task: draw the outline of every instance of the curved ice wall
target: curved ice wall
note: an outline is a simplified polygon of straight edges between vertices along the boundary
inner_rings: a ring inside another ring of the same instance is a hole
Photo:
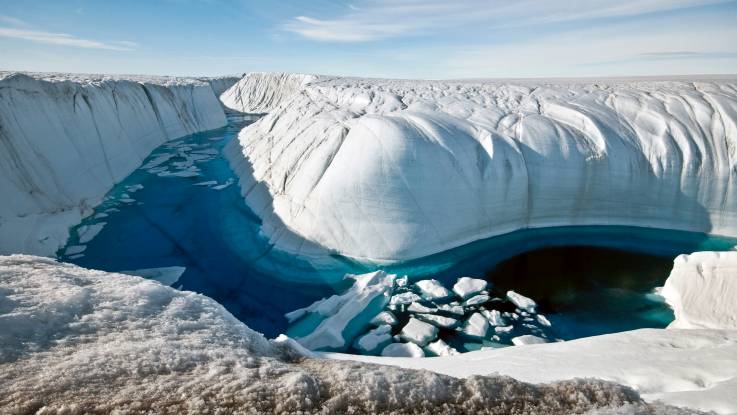
[[[0,224],[0,253],[20,252],[47,255],[53,254],[66,240],[69,227],[74,225],[97,204],[111,187],[132,172],[153,149],[167,140],[205,130],[221,127],[226,124],[224,112],[210,85],[206,82],[190,79],[166,78],[119,78],[65,75],[32,75],[7,73],[0,75]]]
[[[220,95],[223,105],[233,110],[246,113],[267,113],[284,101],[290,98],[317,77],[311,75],[276,73],[260,73],[256,72],[247,74],[229,89]]]
[[[362,260],[391,261],[422,257],[476,240],[523,228],[571,225],[627,225],[737,235],[737,83],[731,79],[692,81],[613,80],[602,82],[483,82],[401,81],[316,77],[296,90],[283,81],[285,75],[249,75],[224,94],[244,109],[263,108],[271,113],[240,133],[239,142],[232,142],[226,153],[240,176],[243,195],[264,222],[263,229],[279,249],[308,255],[324,255],[324,249]],[[260,107],[264,97],[282,97],[270,108]]]

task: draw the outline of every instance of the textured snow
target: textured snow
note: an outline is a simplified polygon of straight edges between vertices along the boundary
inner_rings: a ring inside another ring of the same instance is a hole
[[[317,259],[330,252],[369,262],[395,261],[421,257],[477,240],[524,228],[577,225],[625,225],[737,235],[737,103],[737,90],[734,79],[696,80],[641,80],[496,82],[492,81],[413,81],[318,77],[295,89],[296,81],[283,88],[282,76],[259,74],[241,80],[254,85],[240,93],[245,108],[258,86],[257,106],[264,100],[260,96],[280,96],[268,115],[243,130],[225,151],[240,178],[241,190],[248,204],[264,221],[263,229],[279,249]]]
[[[502,376],[473,376],[463,380],[427,371],[417,371],[387,366],[318,358],[284,335],[272,342],[243,325],[212,299],[190,292],[182,292],[138,277],[89,270],[43,258],[18,255],[0,258],[0,391],[0,413],[82,414],[87,413],[332,413],[390,413],[573,414],[604,407],[630,410],[616,413],[677,413],[675,408],[645,405],[631,389],[595,380],[574,380],[545,385],[530,385]],[[444,366],[450,358],[410,359]],[[406,364],[403,358],[376,358],[384,364]],[[460,362],[456,369],[477,370],[479,365]],[[535,358],[524,366],[542,375]],[[708,339],[691,345],[707,350]],[[735,363],[728,360],[722,366],[726,374]],[[677,335],[668,347],[685,343]]]
[[[688,255],[682,255],[676,258],[673,268],[661,292],[667,302],[674,310],[675,319],[669,327],[678,328],[701,328],[737,330],[737,251],[729,252],[699,252]]]
[[[98,204],[109,189],[135,169],[154,148],[167,140],[205,130],[221,127],[226,124],[224,112],[209,83],[189,78],[51,74],[1,73],[0,79],[0,192],[6,198],[0,206],[0,253],[19,252],[51,255],[66,241],[69,228],[76,224]]]

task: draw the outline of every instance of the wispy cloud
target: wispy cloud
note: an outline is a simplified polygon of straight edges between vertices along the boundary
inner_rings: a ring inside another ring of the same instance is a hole
[[[283,25],[283,29],[312,40],[335,42],[367,42],[400,36],[432,33],[438,29],[446,29],[472,24],[484,24],[499,27],[521,26],[547,22],[560,22],[625,17],[728,2],[730,0],[623,0],[615,2],[608,0],[572,0],[563,2],[542,0],[520,0],[513,2],[498,0],[458,0],[454,1],[440,0],[408,0],[401,2],[389,0],[365,0],[360,3],[346,7],[342,14],[333,17],[315,16],[296,16]]]
[[[137,43],[129,41],[101,41],[81,38],[71,34],[50,32],[46,31],[33,29],[30,24],[22,20],[7,16],[0,15],[0,37],[26,40],[39,43],[90,49],[98,49],[120,51],[132,51],[139,47]]]

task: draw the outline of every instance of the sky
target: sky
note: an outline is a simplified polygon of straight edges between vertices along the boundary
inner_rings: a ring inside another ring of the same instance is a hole
[[[257,1],[243,0],[0,0],[0,70],[199,76],[233,74],[255,71],[273,71],[397,78],[449,79],[460,78],[502,78],[717,74],[737,74],[737,0],[403,0],[311,0]]]

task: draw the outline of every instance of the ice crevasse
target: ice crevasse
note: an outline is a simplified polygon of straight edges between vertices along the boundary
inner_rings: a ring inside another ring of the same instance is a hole
[[[225,104],[235,110],[269,112],[263,119],[244,129],[225,151],[238,175],[246,202],[263,220],[263,231],[280,250],[307,256],[321,256],[327,251],[366,261],[384,262],[407,260],[439,252],[477,240],[524,228],[579,225],[620,225],[682,230],[737,236],[737,85],[733,79],[611,80],[595,81],[407,81],[276,74],[248,74],[222,96]]]
[[[236,80],[232,78],[193,79],[166,77],[121,77],[88,75],[0,73],[0,195],[4,196],[0,208],[0,253],[18,252],[51,255],[66,241],[69,227],[75,225],[99,203],[110,188],[133,171],[154,148],[168,140],[197,132],[224,126],[226,122],[225,113],[213,89],[221,90]]]

